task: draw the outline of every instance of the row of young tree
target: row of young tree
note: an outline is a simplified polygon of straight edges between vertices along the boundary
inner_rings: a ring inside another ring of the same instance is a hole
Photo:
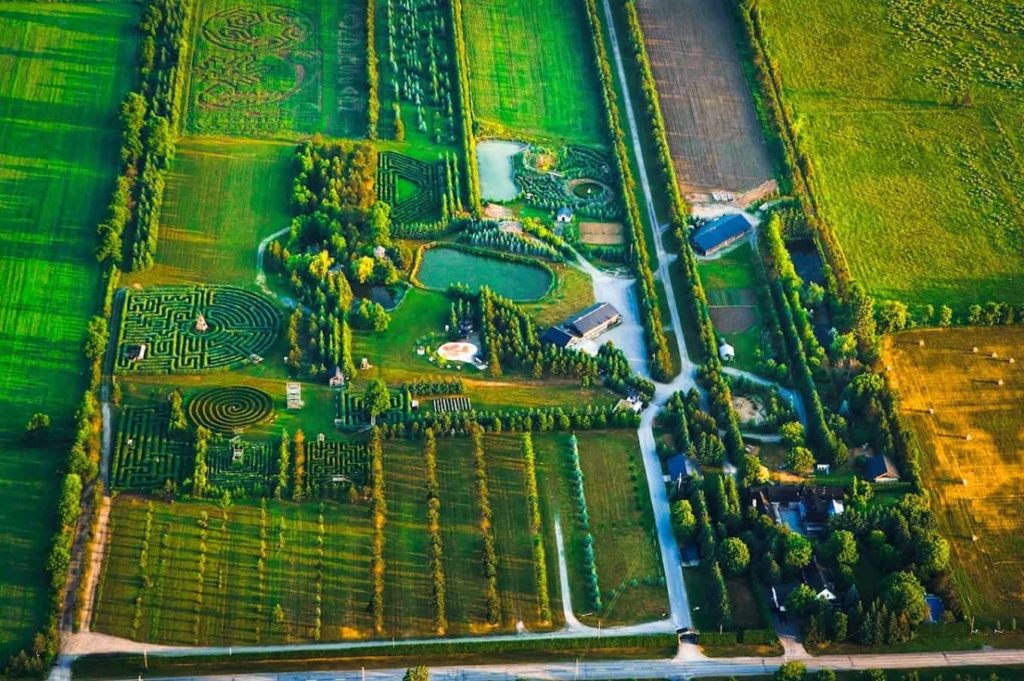
[[[593,56],[602,88],[602,96],[607,125],[614,149],[622,193],[626,207],[626,220],[630,230],[631,263],[636,273],[641,319],[650,356],[651,373],[657,380],[666,381],[676,373],[676,368],[664,329],[653,272],[649,260],[648,249],[641,212],[636,199],[636,183],[633,176],[620,113],[612,69],[604,39],[602,23],[595,0],[585,0],[587,17],[593,50]]]
[[[520,449],[524,464],[524,476],[529,518],[531,548],[535,571],[539,618],[544,624],[552,621],[552,615],[548,585],[547,563],[536,468],[536,460],[531,433],[522,434]]]
[[[484,430],[478,425],[473,425],[469,432],[472,441],[474,462],[474,475],[477,500],[480,511],[479,528],[483,544],[482,568],[486,583],[485,599],[486,607],[486,618],[489,624],[496,625],[500,622],[501,611],[497,577],[498,566],[493,527],[493,513],[490,500],[487,466],[483,440]]]
[[[105,219],[98,227],[97,260],[111,267],[135,271],[145,269],[152,265],[156,250],[166,171],[174,155],[187,66],[183,63],[191,24],[192,0],[149,0],[145,6],[140,27],[142,38],[139,55],[139,74],[138,89],[128,94],[121,107],[120,120],[122,129],[121,168]]]
[[[427,494],[427,527],[430,538],[430,566],[432,578],[432,605],[434,612],[434,630],[437,635],[443,636],[447,630],[446,605],[446,584],[444,566],[444,555],[440,523],[441,500],[437,471],[437,457],[436,438],[432,430],[427,430],[424,438],[423,455],[426,468]]]
[[[577,437],[573,434],[569,441],[568,453],[571,488],[575,496],[576,518],[576,530],[580,541],[587,595],[590,600],[589,605],[596,612],[600,612],[603,608],[599,579],[597,570],[593,536],[591,531],[589,514],[584,485],[584,476],[581,468]]]

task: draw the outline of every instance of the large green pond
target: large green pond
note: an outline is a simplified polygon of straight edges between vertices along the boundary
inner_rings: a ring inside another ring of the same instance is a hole
[[[476,290],[484,284],[500,295],[517,301],[534,300],[545,295],[552,283],[552,274],[540,267],[510,262],[439,246],[426,250],[416,277],[427,288],[443,290],[455,283],[465,284]]]

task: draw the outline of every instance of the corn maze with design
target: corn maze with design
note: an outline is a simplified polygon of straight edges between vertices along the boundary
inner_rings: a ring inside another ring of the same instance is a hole
[[[194,425],[206,427],[212,432],[226,434],[238,432],[252,426],[272,420],[274,413],[274,407],[272,397],[261,390],[245,386],[235,386],[210,389],[198,394],[188,401],[188,414]]]
[[[370,460],[368,448],[365,444],[333,441],[306,441],[307,461],[307,481],[312,491],[338,485],[345,486],[352,484],[359,486],[368,485],[370,472]]]
[[[169,286],[126,291],[121,315],[115,368],[119,373],[192,373],[233,368],[262,361],[263,356],[273,345],[278,335],[280,320],[277,311],[267,299],[255,293],[232,287],[220,286]],[[131,352],[143,346],[146,350],[141,358]],[[205,320],[206,328],[200,331],[199,316]]]
[[[193,474],[194,466],[193,446],[187,431],[176,435],[169,430],[169,408],[165,406],[151,407],[127,406],[122,409],[110,469],[110,489],[128,489],[142,491],[150,491],[162,488],[169,479],[177,484]]]
[[[337,414],[336,421],[337,425],[342,428],[356,428],[370,425],[370,415],[366,408],[362,393],[343,392],[339,394],[336,399]],[[404,423],[411,412],[411,400],[409,394],[405,391],[390,391],[390,408],[376,418],[379,423],[397,424]]]
[[[219,440],[211,444],[207,456],[209,483],[218,488],[234,491],[243,490],[248,492],[267,491],[276,478],[279,461],[278,452],[270,444],[251,442],[234,439],[232,440]]]
[[[395,152],[386,151],[380,153],[378,158],[377,189],[380,200],[392,206],[391,218],[396,224],[422,220],[431,215],[437,215],[441,209],[446,180],[444,162],[429,163]],[[398,178],[408,181],[417,186],[417,190],[413,195],[400,200],[398,196]]]

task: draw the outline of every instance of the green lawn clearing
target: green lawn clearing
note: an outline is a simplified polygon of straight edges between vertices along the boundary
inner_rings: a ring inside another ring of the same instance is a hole
[[[49,608],[45,564],[54,527],[57,469],[65,457],[73,414],[86,383],[80,345],[88,317],[96,311],[98,272],[94,255],[96,225],[103,217],[117,168],[120,136],[115,113],[134,75],[136,9],[130,4],[15,3],[0,4],[0,290],[4,291],[0,309],[0,388],[4,405],[0,413],[0,484],[5,492],[0,517],[0,660],[29,644]],[[25,422],[35,411],[45,411],[53,418],[54,430],[51,446],[31,449],[20,441]]]
[[[294,145],[280,142],[264,142],[228,137],[186,138],[179,143],[176,160],[167,177],[166,197],[161,215],[160,239],[154,268],[132,277],[133,283],[171,283],[250,284],[255,278],[257,245],[264,238],[290,224],[291,161]]]
[[[1024,19],[1002,0],[929,0],[922,2],[865,3],[858,0],[768,0],[759,5],[772,57],[778,62],[803,143],[813,163],[816,189],[826,219],[836,230],[854,275],[877,297],[961,308],[990,300],[1024,302],[1024,230],[1024,135],[1024,110],[1019,106],[1024,85]],[[830,59],[819,59],[822,44],[833,46]]]
[[[529,2],[514,0],[476,0],[463,4],[475,112],[486,131],[498,136],[565,139],[578,143],[601,143],[606,137],[598,85],[582,3],[564,3],[557,0],[536,0]]]

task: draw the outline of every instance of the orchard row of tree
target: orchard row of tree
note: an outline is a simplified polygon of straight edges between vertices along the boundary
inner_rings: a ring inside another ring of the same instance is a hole
[[[524,476],[529,516],[532,554],[535,570],[536,583],[540,621],[547,623],[551,622],[552,616],[548,586],[547,563],[536,469],[536,460],[531,433],[523,433],[521,441],[521,452],[524,463]]]
[[[378,430],[374,429],[371,434],[370,446],[371,471],[370,475],[372,488],[371,497],[371,516],[373,531],[371,546],[371,581],[373,588],[371,599],[371,610],[373,617],[375,634],[381,637],[384,633],[384,584],[385,570],[384,547],[384,532],[387,515],[387,503],[385,497],[382,436]]]
[[[661,316],[653,273],[650,265],[643,221],[636,197],[636,183],[633,176],[621,118],[618,107],[613,73],[603,36],[602,24],[595,0],[585,0],[594,58],[602,88],[602,94],[607,124],[612,139],[622,191],[626,206],[626,218],[631,234],[631,263],[636,273],[641,315],[650,356],[652,374],[656,379],[664,381],[672,377],[676,371]]]
[[[589,514],[584,487],[584,477],[580,464],[577,438],[574,433],[570,438],[568,452],[571,488],[575,496],[576,518],[576,533],[579,539],[583,560],[584,575],[587,594],[590,600],[590,605],[594,611],[599,612],[603,609],[603,605],[599,583],[594,546],[594,540],[591,532]]]
[[[191,24],[192,0],[148,0],[140,26],[142,38],[139,56],[139,89],[128,94],[121,107],[120,118],[122,129],[121,168],[109,206],[106,219],[98,226],[97,260],[110,266],[135,271],[145,269],[152,265],[157,246],[159,221],[163,198],[166,171],[174,156],[182,98],[187,66],[183,63]]]
[[[424,439],[423,452],[427,475],[427,526],[430,537],[430,564],[432,579],[432,604],[434,612],[434,630],[437,635],[443,636],[447,630],[446,605],[446,585],[444,567],[444,555],[440,523],[440,513],[441,509],[440,490],[437,473],[437,459],[436,438],[432,430],[427,430]]]
[[[493,528],[493,513],[490,501],[488,475],[483,440],[484,430],[478,425],[473,425],[470,429],[469,433],[472,440],[474,461],[474,474],[477,499],[480,511],[479,528],[483,543],[483,574],[486,580],[486,617],[489,624],[496,625],[500,622],[501,611],[497,577],[498,566]]]

